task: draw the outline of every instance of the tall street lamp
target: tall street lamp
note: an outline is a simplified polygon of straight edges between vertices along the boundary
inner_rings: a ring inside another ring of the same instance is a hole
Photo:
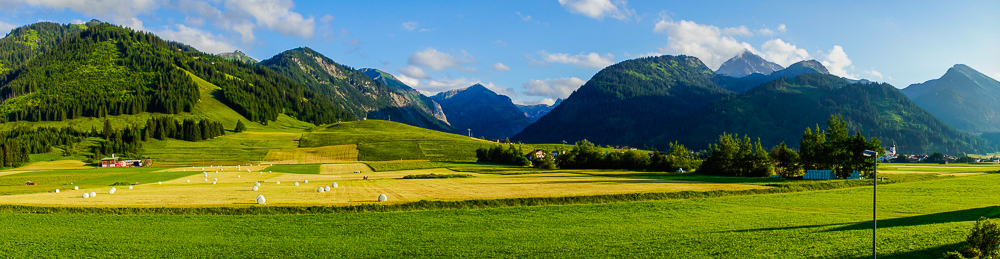
[[[869,157],[875,157],[873,175],[873,221],[873,243],[872,252],[873,258],[877,258],[876,251],[876,238],[877,236],[876,231],[877,227],[876,218],[877,182],[877,166],[878,152],[870,150],[864,150],[863,152],[864,156]]]

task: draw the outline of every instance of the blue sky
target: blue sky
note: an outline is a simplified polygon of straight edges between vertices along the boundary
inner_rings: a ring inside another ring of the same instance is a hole
[[[806,58],[822,61],[836,75],[891,83],[900,88],[940,77],[954,64],[966,64],[996,79],[1000,76],[1000,1],[769,1],[732,3],[728,1],[631,1],[607,0],[497,1],[304,1],[275,0],[143,0],[127,1],[31,0],[0,0],[0,31],[6,32],[17,26],[43,21],[74,23],[95,19],[153,32],[169,40],[179,41],[213,54],[240,49],[256,59],[265,59],[286,50],[306,45],[343,64],[357,68],[373,67],[392,73],[427,95],[480,83],[521,103],[550,103],[556,98],[565,98],[600,69],[617,62],[648,55],[681,54],[697,56],[713,70],[746,47],[783,67]]]

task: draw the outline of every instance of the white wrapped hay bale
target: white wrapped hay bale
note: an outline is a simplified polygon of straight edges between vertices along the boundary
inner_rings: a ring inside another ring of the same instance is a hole
[[[215,181],[213,181],[212,184],[214,185],[218,182]]]
[[[92,192],[94,191],[90,192],[90,197],[96,197],[96,192]]]
[[[337,182],[334,182],[330,185],[334,188],[338,188],[339,186]]]
[[[213,181],[218,181],[218,179],[216,178],[214,178]]]
[[[258,191],[259,187],[257,186],[253,186],[252,189],[252,191]]]
[[[128,189],[131,190],[133,189],[133,186],[128,186]]]
[[[162,184],[162,181],[158,181],[158,184]]]
[[[55,189],[54,191],[55,193],[59,193],[61,191],[59,189]]]
[[[308,180],[304,180],[304,183],[308,184],[310,182]]]
[[[82,198],[83,198],[85,199],[90,197],[89,193],[85,193],[87,192],[83,193]]]
[[[207,182],[209,180],[207,178],[203,178],[205,179],[203,180]]]
[[[189,179],[186,181],[189,183],[192,181]]]
[[[260,186],[260,182],[255,182],[254,185],[256,186]]]
[[[108,192],[108,194],[114,194],[116,192],[116,188],[114,187],[112,187]]]
[[[326,186],[324,187],[323,187],[325,191],[330,191],[330,189],[331,191],[330,186]]]
[[[257,203],[262,205],[265,204],[266,200],[262,194],[257,196],[256,201]]]
[[[73,190],[74,189],[75,190],[79,190],[79,187],[78,186],[74,186]]]
[[[241,176],[239,175],[236,177],[241,178]]]
[[[317,192],[321,192],[320,193],[325,191],[325,188],[323,187],[318,187],[317,190]]]
[[[275,181],[277,182],[275,183],[280,185],[280,181]]]
[[[294,182],[293,185],[295,186],[299,186],[299,182]]]
[[[378,201],[380,202],[384,202],[387,201],[387,195],[385,194],[380,194],[378,197]]]

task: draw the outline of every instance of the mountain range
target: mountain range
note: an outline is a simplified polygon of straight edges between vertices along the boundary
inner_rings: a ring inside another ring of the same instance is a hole
[[[685,56],[662,56],[630,60],[605,68],[557,107],[511,139],[531,143],[588,140],[601,145],[625,145],[661,149],[676,141],[696,149],[704,148],[722,133],[735,133],[761,139],[765,145],[776,145],[782,142],[796,148],[803,131],[825,123],[834,114],[842,115],[851,131],[904,145],[900,152],[921,153],[935,151],[954,152],[977,152],[996,149],[993,145],[978,137],[959,131],[922,109],[892,85],[863,82],[853,83],[846,79],[831,75],[818,61],[803,61],[769,75],[757,74],[738,78],[715,74],[696,58]]]
[[[949,69],[942,77],[917,84],[912,84],[901,91],[918,105],[944,121],[960,130],[972,133],[1000,132],[1000,82],[981,73],[966,65],[958,64]]]
[[[302,47],[286,51],[260,62],[260,66],[267,67],[287,77],[328,98],[339,108],[347,111],[357,118],[391,120],[425,128],[443,131],[453,131],[452,127],[435,116],[436,107],[410,92],[408,88],[391,87],[380,81],[372,79],[369,75],[362,71],[336,63],[331,59],[307,47]]]
[[[733,77],[742,77],[754,74],[768,75],[776,71],[784,69],[784,67],[772,62],[766,60],[748,50],[744,49],[743,52],[723,63],[716,71],[717,74]]]
[[[524,105],[516,104],[519,110],[523,112],[526,117],[530,119],[532,123],[536,121],[543,116],[549,112],[554,108],[560,104],[565,99],[559,98],[552,105],[542,104],[528,105]]]
[[[833,113],[842,115],[851,131],[900,144],[900,153],[947,152],[951,153],[996,151],[996,144],[972,134],[997,135],[1000,130],[1000,83],[965,65],[955,65],[940,78],[912,85],[900,91],[890,85],[836,77],[816,60],[802,61],[783,68],[747,51],[733,58],[714,72],[696,58],[688,56],[661,56],[627,60],[603,69],[567,98],[552,105],[515,105],[509,97],[500,95],[479,84],[426,96],[386,72],[375,69],[353,69],[306,47],[289,50],[257,63],[238,50],[228,54],[209,55],[184,44],[162,40],[151,33],[136,31],[94,20],[85,24],[64,25],[42,22],[17,28],[0,40],[0,121],[58,121],[119,115],[168,114],[205,117],[206,103],[215,103],[212,109],[226,109],[226,124],[244,120],[265,125],[271,122],[324,124],[347,120],[374,119],[390,120],[435,130],[495,139],[509,138],[529,143],[557,143],[587,139],[600,145],[620,145],[664,149],[676,142],[701,150],[723,133],[736,133],[758,138],[767,146],[784,142],[795,148],[803,130],[823,124]]]
[[[462,134],[471,134],[475,137],[484,137],[488,139],[505,139],[519,132],[531,122],[518,107],[514,105],[509,97],[497,94],[479,83],[467,88],[451,90],[439,93],[431,97],[435,101],[440,104],[452,125],[456,129],[453,133]]]

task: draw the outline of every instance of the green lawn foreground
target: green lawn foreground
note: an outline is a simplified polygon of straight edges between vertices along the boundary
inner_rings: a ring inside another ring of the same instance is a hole
[[[14,257],[55,257],[71,255],[85,257],[148,257],[167,254],[178,257],[343,257],[387,258],[434,257],[521,257],[544,258],[588,257],[739,258],[806,258],[811,257],[870,258],[871,222],[871,187],[859,187],[821,191],[695,199],[593,204],[379,213],[239,216],[185,215],[117,215],[0,213],[0,234],[10,237],[0,248],[0,253]],[[997,203],[1000,198],[1000,173],[885,185],[879,188],[879,253],[882,258],[935,258],[945,251],[956,250],[975,220],[981,216],[1000,216]]]

